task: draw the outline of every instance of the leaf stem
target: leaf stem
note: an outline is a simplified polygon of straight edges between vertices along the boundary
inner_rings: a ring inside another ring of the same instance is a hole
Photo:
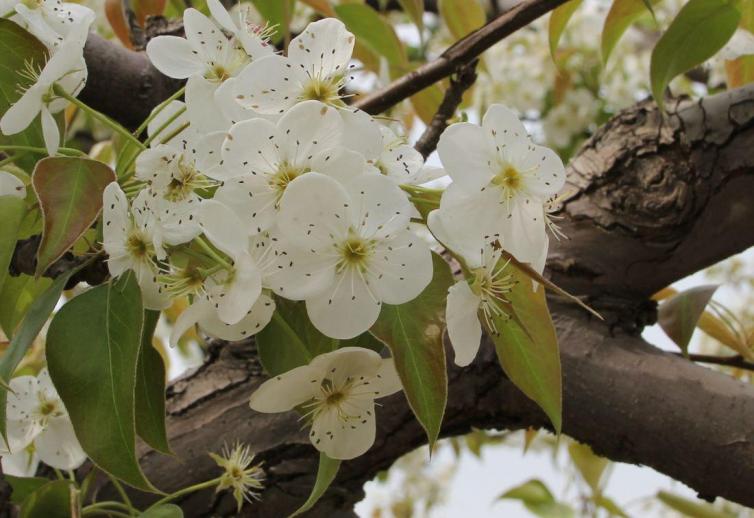
[[[164,101],[158,105],[144,121],[133,133],[134,137],[139,137],[142,132],[146,130],[150,122],[172,102],[182,96],[185,92],[185,86],[183,86]]]
[[[214,479],[190,486],[179,490],[162,498],[150,506],[146,511],[148,511],[159,506],[172,501],[187,494],[209,488],[215,486],[220,482],[221,478],[219,477]]]
[[[109,473],[105,471],[106,474],[116,489],[119,495],[123,501],[123,505],[127,507],[131,512],[136,511],[132,503],[123,486],[118,479]]]
[[[120,516],[133,516],[134,510],[126,505],[122,503],[114,501],[105,501],[103,502],[98,502],[85,506],[82,510],[82,516],[87,516],[101,514]],[[122,513],[118,510],[126,511],[126,513]]]
[[[45,148],[39,147],[19,145],[0,145],[0,151],[21,151],[45,154],[47,154],[47,150]],[[58,149],[58,152],[75,156],[79,156],[88,157],[88,155],[82,151],[72,148],[62,147]]]
[[[214,249],[206,240],[203,236],[199,235],[194,241],[202,248],[202,250],[206,253],[214,260],[219,264],[231,272],[233,270],[233,266],[217,252]]]
[[[10,164],[18,160],[27,154],[29,152],[23,151],[22,151],[14,155],[11,155],[6,158],[2,160],[0,160],[0,167]]]

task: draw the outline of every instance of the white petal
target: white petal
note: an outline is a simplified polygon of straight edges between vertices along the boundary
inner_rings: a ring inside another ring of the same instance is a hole
[[[208,177],[222,181],[230,177],[229,173],[223,165],[221,150],[227,134],[224,132],[212,132],[205,135],[201,136],[195,144],[195,165],[198,170]]]
[[[466,280],[460,280],[448,290],[446,313],[447,330],[455,355],[454,362],[459,366],[465,366],[471,363],[477,354],[480,344],[482,332],[480,323],[477,315],[480,302],[480,298],[472,292]]]
[[[316,76],[325,77],[337,74],[346,74],[347,66],[352,54],[355,41],[354,35],[347,31],[344,24],[335,18],[326,18],[309,24],[304,31],[292,40],[288,48],[288,55],[294,66],[300,67]]]
[[[351,212],[351,219],[360,235],[371,238],[372,236],[383,238],[393,234],[407,227],[411,216],[411,204],[405,194],[393,181],[382,175],[362,175],[347,185],[351,200],[350,208]]]
[[[156,200],[155,212],[158,216],[160,229],[160,234],[164,243],[173,246],[189,242],[199,235],[202,231],[198,221],[197,213],[200,207],[200,199],[197,195],[193,194],[186,199],[180,202],[173,203],[161,198]]]
[[[344,109],[339,110],[344,125],[343,134],[343,144],[346,148],[360,153],[368,160],[375,160],[379,157],[383,150],[382,141],[382,137],[379,123],[367,113],[361,110]]]
[[[510,217],[500,220],[500,227],[501,241],[504,249],[509,252],[520,261],[528,263],[541,272],[544,266],[543,258],[546,258],[548,242],[542,204],[534,200],[524,199],[513,203],[510,210]]]
[[[370,383],[370,389],[374,391],[374,397],[377,398],[389,396],[403,389],[403,387],[394,364],[393,358],[381,359],[381,365],[374,377]]]
[[[327,150],[313,156],[310,162],[312,170],[329,176],[337,180],[345,185],[352,180],[365,173],[367,166],[366,160],[361,154],[342,147]]]
[[[340,339],[350,339],[366,331],[372,326],[379,316],[381,305],[361,276],[353,269],[347,269],[336,276],[334,282],[335,286],[316,297],[307,300],[306,304],[307,312],[312,323],[319,331],[330,337]]]
[[[147,55],[154,66],[161,72],[169,77],[180,79],[185,79],[197,74],[201,74],[204,70],[205,66],[202,60],[186,39],[174,36],[157,36],[149,41],[146,48]]]
[[[309,400],[320,392],[320,387],[323,377],[322,373],[308,365],[304,365],[279,375],[275,376],[261,384],[251,395],[249,404],[252,409],[258,412],[269,413],[285,412]]]
[[[169,298],[158,282],[155,273],[148,267],[140,267],[136,273],[138,283],[140,287],[142,295],[142,299],[145,309],[156,310],[163,310],[169,307],[171,303]]]
[[[448,127],[441,136],[437,148],[439,156],[445,169],[455,183],[469,195],[487,185],[495,173],[492,169],[496,162],[497,158],[491,136],[480,127],[469,123],[456,123]]]
[[[169,341],[170,347],[176,347],[181,337],[200,320],[211,317],[214,313],[214,307],[205,297],[195,301],[179,315],[172,327]]]
[[[36,473],[39,463],[39,459],[36,453],[32,453],[27,449],[22,449],[15,453],[2,454],[2,468],[3,474],[19,477],[33,477]]]
[[[414,184],[419,185],[447,176],[447,172],[443,168],[424,164],[414,179]]]
[[[227,131],[230,126],[230,121],[226,120],[219,107],[214,100],[215,91],[217,90],[217,83],[209,81],[203,77],[199,76],[193,76],[187,81],[185,94],[187,106],[187,113],[192,129],[203,134],[218,131]]]
[[[306,76],[301,70],[292,68],[287,58],[279,55],[273,55],[254,61],[239,73],[236,99],[243,106],[263,114],[280,114],[295,104],[301,88],[301,81],[305,80]]]
[[[526,155],[513,164],[523,173],[523,181],[526,194],[539,198],[543,202],[559,192],[565,184],[565,169],[559,156],[552,150],[546,147],[530,144]]]
[[[217,0],[207,0],[207,6],[211,15],[218,24],[230,33],[235,34],[239,29],[224,6]]]
[[[43,88],[33,85],[7,110],[0,120],[0,129],[4,135],[12,135],[20,132],[27,128],[39,113],[42,107],[42,97],[45,92]]]
[[[211,292],[212,298],[216,305],[217,313],[220,319],[227,324],[236,324],[244,318],[252,307],[261,293],[262,287],[262,278],[261,273],[256,263],[250,255],[246,254],[239,257],[234,264],[234,271],[231,283],[222,287],[222,291],[216,294]]]
[[[312,172],[298,177],[289,184],[280,202],[280,211],[278,217],[278,226],[284,237],[295,245],[311,250],[329,250],[333,242],[339,242],[347,236],[350,220],[349,204],[351,200],[343,186],[335,180],[327,176]]]
[[[220,62],[226,48],[230,43],[218,26],[210,19],[196,9],[190,8],[184,11],[183,17],[184,29],[186,34],[186,38],[193,50],[199,52],[205,63]]]
[[[39,403],[37,396],[39,382],[35,376],[27,375],[12,378],[9,383],[11,390],[7,395],[7,400],[6,419],[13,420],[19,421],[32,419],[32,411]]]
[[[279,295],[291,300],[304,300],[320,294],[333,283],[335,271],[335,262],[332,258],[324,257],[306,250],[291,246],[281,240],[270,245],[275,249],[274,261],[265,273],[265,285]]]
[[[242,231],[244,225],[230,208],[213,199],[202,201],[199,210],[199,219],[203,232],[215,246],[232,258],[239,258],[248,251],[248,239]]]
[[[344,405],[345,409],[348,413],[348,419],[342,419],[334,406],[329,407],[314,419],[310,433],[310,440],[315,447],[332,458],[344,460],[352,459],[365,453],[373,445],[376,434],[376,425],[374,411],[374,399],[363,397],[361,398],[349,398]]]
[[[274,173],[279,159],[279,151],[275,144],[279,139],[277,126],[266,120],[257,118],[236,123],[231,128],[222,148],[223,165],[236,176],[243,174],[258,175],[266,173]]]
[[[380,170],[389,177],[400,184],[411,183],[416,183],[416,179],[424,164],[424,160],[421,154],[412,147],[404,144],[392,147],[381,154],[379,160]]]
[[[382,364],[382,359],[378,353],[370,349],[349,346],[340,348],[328,353],[318,355],[310,362],[310,366],[320,372],[324,372],[326,376],[336,386],[341,386],[349,380],[365,378],[365,382],[376,376]]]
[[[0,171],[0,196],[14,196],[23,199],[26,195],[26,189],[22,180],[16,176],[5,171]]]
[[[430,250],[423,240],[410,231],[402,231],[395,238],[381,243],[377,246],[373,260],[369,264],[369,279],[375,293],[382,302],[390,304],[403,304],[417,297],[431,281],[433,276],[433,264]]]
[[[38,84],[45,85],[50,85],[72,71],[80,66],[83,48],[79,42],[73,41],[67,41],[61,45],[46,64],[39,76],[38,80]]]
[[[60,132],[57,123],[47,107],[42,106],[40,113],[41,117],[43,136],[48,154],[53,157],[56,154],[60,144]]]
[[[229,341],[238,341],[253,335],[261,330],[268,324],[271,319],[275,309],[275,303],[270,297],[262,293],[246,316],[236,324],[229,325],[221,321],[215,312],[203,316],[198,323],[200,327],[204,331],[209,335],[217,338]]]
[[[233,178],[224,182],[222,186],[218,188],[213,199],[225,205],[234,212],[237,219],[243,223],[240,229],[244,229],[248,235],[255,235],[272,227],[277,215],[277,192],[271,188],[267,180],[267,175],[260,174],[255,176],[249,175]]]
[[[740,57],[754,54],[754,35],[748,30],[741,28],[737,29],[732,37],[720,51],[718,55],[724,60],[734,60]]]
[[[305,101],[297,104],[281,117],[277,125],[279,134],[282,140],[281,144],[283,157],[290,163],[297,165],[307,164],[310,158],[316,153],[334,148],[338,145],[342,135],[342,122],[337,110],[318,101]]]
[[[495,104],[489,107],[482,120],[482,127],[486,134],[490,136],[499,150],[503,157],[511,161],[525,154],[530,142],[529,136],[524,126],[513,111],[500,104]]]
[[[40,460],[51,467],[63,470],[73,470],[81,466],[87,457],[75,435],[70,419],[66,417],[60,417],[50,420],[46,429],[35,439],[34,443]]]

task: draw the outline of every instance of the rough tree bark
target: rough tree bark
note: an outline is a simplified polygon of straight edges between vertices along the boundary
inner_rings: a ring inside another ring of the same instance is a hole
[[[578,308],[550,299],[560,342],[564,376],[564,432],[613,460],[648,465],[691,486],[704,498],[724,497],[750,506],[754,505],[754,388],[725,375],[650,346],[638,334],[654,317],[654,308],[646,296],[676,280],[753,245],[754,157],[749,152],[754,141],[754,86],[695,102],[679,102],[665,119],[649,101],[618,114],[586,144],[568,168],[574,192],[565,203],[561,227],[572,239],[554,244],[550,257],[550,274],[563,287],[585,297],[608,318],[599,323]],[[254,414],[247,406],[248,396],[265,378],[256,359],[252,342],[212,347],[209,360],[201,367],[169,388],[168,429],[176,457],[170,458],[143,449],[140,457],[145,471],[158,487],[169,490],[213,476],[218,471],[205,452],[237,440],[247,441],[264,461],[269,479],[261,501],[243,511],[250,516],[281,516],[301,505],[312,485],[317,458],[295,416]],[[450,396],[442,435],[462,434],[475,428],[549,427],[545,416],[502,375],[490,344],[484,344],[479,358],[468,369],[449,368]],[[378,411],[378,440],[364,457],[344,463],[337,480],[311,516],[347,516],[363,494],[362,483],[426,440],[400,393],[388,400]],[[228,497],[205,492],[181,503],[194,516],[233,515],[234,505]]]

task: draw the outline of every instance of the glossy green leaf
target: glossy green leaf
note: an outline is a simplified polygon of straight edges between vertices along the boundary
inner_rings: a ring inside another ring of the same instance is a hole
[[[145,311],[140,350],[137,367],[136,388],[136,430],[139,437],[156,450],[166,454],[172,454],[168,441],[165,422],[166,413],[165,408],[166,373],[163,358],[153,345],[152,338],[160,315],[159,311]]]
[[[548,34],[550,51],[553,61],[557,62],[556,56],[559,43],[563,33],[568,23],[576,11],[581,6],[583,0],[569,0],[551,12],[548,25]]]
[[[720,50],[734,33],[740,20],[741,14],[729,0],[690,0],[680,11],[656,45],[652,53],[650,68],[651,89],[656,102],[662,108],[665,89],[673,78],[701,64]]]
[[[275,27],[276,30],[272,38],[273,43],[277,43],[281,41],[289,29],[290,21],[293,15],[295,4],[295,0],[251,0],[254,6],[271,27]]]
[[[419,31],[420,37],[423,37],[423,33],[424,25],[423,21],[424,9],[424,0],[397,0],[404,11],[411,19],[414,23]]]
[[[68,518],[80,515],[80,505],[78,492],[74,485],[69,481],[65,480],[55,480],[47,483],[32,493],[25,499],[21,505],[20,518],[37,518],[41,517],[50,518]],[[75,514],[71,511],[75,510]]]
[[[656,497],[664,504],[674,510],[689,518],[732,518],[736,515],[718,509],[711,505],[697,500],[692,500],[664,491],[659,491]]]
[[[515,313],[515,318],[502,315],[492,319],[497,332],[492,329],[487,329],[493,341],[499,361],[506,374],[515,385],[542,408],[550,419],[557,433],[560,433],[562,422],[562,388],[560,359],[556,333],[547,306],[544,287],[540,285],[535,292],[532,287],[532,280],[520,269],[511,262],[508,267],[511,275],[516,284],[507,296]]]
[[[484,10],[481,5],[477,0],[439,0],[438,5],[439,12],[444,22],[455,39],[460,39],[483,26],[486,21],[486,16]]]
[[[0,196],[0,231],[0,291],[8,274],[8,267],[11,261],[15,247],[21,223],[26,211],[25,200],[16,196]]]
[[[28,87],[31,83],[30,78],[24,77],[24,70],[30,67],[38,71],[44,67],[48,57],[47,49],[39,40],[17,24],[8,19],[0,18],[0,115],[4,114],[11,105],[21,97],[20,90]],[[8,136],[0,134],[0,145],[19,145],[37,147],[45,147],[39,116],[27,129],[15,135]],[[19,160],[19,165],[26,169],[31,170],[37,160],[44,155],[29,153]]]
[[[135,448],[136,430],[135,399],[137,363],[141,346],[141,332],[143,324],[143,314],[141,294],[134,275],[129,272],[118,279],[86,291],[65,304],[52,321],[47,336],[47,358],[50,375],[68,411],[81,446],[93,462],[103,470],[140,489],[153,490],[138,465]]]
[[[255,338],[261,362],[268,374],[272,376],[280,374],[299,366],[308,364],[315,356],[337,349],[339,341],[324,335],[312,325],[307,315],[304,302],[296,302],[276,297],[276,310],[271,321]]]
[[[50,479],[41,477],[18,477],[4,473],[2,476],[4,480],[10,484],[12,491],[10,498],[11,502],[17,504],[21,503],[30,495],[44,485],[50,482]]]
[[[163,504],[147,510],[139,515],[140,518],[183,518],[184,514],[181,508],[174,504],[168,504]]]
[[[7,276],[0,292],[0,300],[3,302],[0,305],[0,327],[7,337],[13,335],[19,323],[24,316],[34,300],[40,295],[52,284],[52,280],[48,278],[43,278],[37,279],[28,275],[22,274],[18,276]]]
[[[690,341],[696,327],[707,305],[718,287],[717,285],[705,285],[692,288],[677,294],[660,305],[658,311],[658,323],[664,331],[683,352],[687,354]]]
[[[386,21],[378,12],[368,5],[355,3],[335,6],[335,10],[338,16],[359,41],[372,51],[385,58],[389,64],[396,66],[406,65],[407,59],[403,45],[397,36],[391,24]]]
[[[50,265],[64,254],[89,228],[96,219],[102,208],[102,197],[105,187],[116,179],[114,172],[104,163],[89,159],[77,157],[49,157],[38,162],[32,176],[32,183],[41,207],[44,223],[41,242],[37,254],[36,276],[41,275]]]
[[[448,290],[454,282],[448,265],[437,254],[433,254],[433,280],[416,299],[401,305],[384,305],[377,321],[370,331],[390,348],[409,404],[418,420],[426,431],[431,449],[438,437],[447,401],[448,385],[443,337],[445,322],[445,302]]]
[[[540,480],[532,479],[503,493],[498,499],[509,499],[518,500],[533,514],[541,518],[571,518],[575,516],[574,511],[568,505],[558,502],[544,483]]]
[[[592,490],[593,494],[599,494],[601,489],[604,475],[609,463],[608,459],[595,455],[589,446],[575,442],[572,442],[568,447],[569,454],[574,464],[584,480]]]
[[[658,4],[661,0],[614,0],[604,22],[601,38],[601,53],[603,64],[606,64],[612,52],[616,45],[628,28],[642,17],[652,15],[647,5]]]
[[[0,380],[6,382],[10,380],[16,368],[39,333],[58,302],[64,288],[71,276],[79,270],[74,269],[59,277],[37,298],[33,300],[17,331],[12,337],[7,350],[0,360]],[[6,421],[5,417],[7,392],[0,387],[0,434],[4,438],[6,434]]]
[[[334,480],[338,472],[341,462],[340,460],[332,459],[328,457],[324,453],[320,453],[319,465],[314,486],[310,495],[304,504],[298,509],[290,515],[290,518],[300,515],[313,508],[314,506]]]

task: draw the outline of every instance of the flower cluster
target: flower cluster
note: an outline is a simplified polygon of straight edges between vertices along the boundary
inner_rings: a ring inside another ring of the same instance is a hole
[[[15,72],[24,80],[24,84],[18,84],[23,94],[0,119],[0,131],[6,135],[13,135],[25,130],[39,115],[47,151],[51,155],[57,154],[61,137],[55,114],[62,111],[68,104],[65,96],[76,96],[86,83],[87,70],[83,55],[84,44],[95,15],[92,10],[79,4],[52,0],[25,1],[21,0],[3,0],[0,4],[0,12],[31,33],[47,47],[49,58],[43,68],[34,63],[27,63],[26,69]]]

